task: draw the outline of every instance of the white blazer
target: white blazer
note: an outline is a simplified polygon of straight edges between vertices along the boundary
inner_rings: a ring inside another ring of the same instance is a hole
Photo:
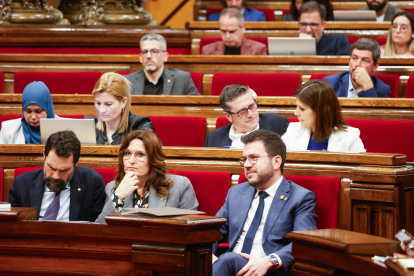
[[[346,131],[338,130],[331,134],[329,138],[327,151],[336,152],[351,152],[355,153],[362,152],[367,152],[360,137],[360,133],[359,129],[348,126]],[[286,145],[287,150],[298,151],[306,151],[308,147],[310,138],[311,131],[310,128],[302,128],[299,122],[290,123],[285,134],[282,137],[282,139]]]
[[[9,120],[2,122],[1,126],[0,137],[0,144],[24,144],[26,143],[23,131],[21,118],[10,120]],[[55,119],[65,119],[67,118],[62,118],[56,115],[55,114]]]

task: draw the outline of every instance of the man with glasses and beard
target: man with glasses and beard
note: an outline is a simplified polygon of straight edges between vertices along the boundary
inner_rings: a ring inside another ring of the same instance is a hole
[[[102,176],[91,168],[77,166],[80,155],[81,146],[80,142],[73,131],[60,131],[51,135],[48,139],[43,152],[44,160],[44,168],[40,170],[24,173],[16,177],[9,193],[9,201],[12,207],[37,207],[37,220],[78,221],[95,221],[98,216],[101,212],[104,205],[105,197],[105,185]]]
[[[281,135],[285,133],[289,123],[286,117],[274,113],[262,114],[259,115],[258,110],[258,103],[253,97],[249,88],[242,85],[234,84],[225,87],[220,95],[220,104],[223,110],[224,116],[232,123],[209,132],[203,147],[222,147],[242,149],[244,144],[240,141],[242,136],[259,129],[263,129],[271,131]]]
[[[316,221],[317,217],[315,213],[316,199],[314,193],[282,177],[284,164],[286,159],[286,147],[278,134],[265,130],[257,130],[241,138],[244,144],[243,155],[239,160],[244,169],[245,175],[248,181],[232,187],[229,191],[224,205],[216,215],[227,219],[226,223],[221,227],[222,235],[218,243],[213,244],[213,253],[217,248],[219,243],[229,241],[229,251],[218,258],[213,254],[213,276],[246,275],[288,275],[288,269],[294,261],[292,254],[292,243],[285,238],[286,234],[292,231],[311,230],[316,229]]]
[[[131,90],[131,95],[200,95],[191,77],[190,73],[171,68],[165,68],[164,64],[168,59],[169,55],[167,51],[167,46],[165,38],[159,34],[151,33],[142,37],[140,41],[140,61],[143,66],[143,70],[124,76],[132,83]]]
[[[388,0],[367,0],[367,7],[363,9],[366,10],[374,10],[376,13],[377,18],[377,22],[390,21],[396,13],[401,12],[402,10],[398,8],[394,7],[390,4],[389,5]]]
[[[345,34],[324,34],[324,31],[326,23],[325,19],[326,15],[326,10],[325,6],[315,1],[310,1],[304,3],[300,8],[298,12],[299,14],[299,19],[300,33],[299,37],[314,37],[316,44],[316,51],[317,55],[349,55],[350,46],[349,42]]]

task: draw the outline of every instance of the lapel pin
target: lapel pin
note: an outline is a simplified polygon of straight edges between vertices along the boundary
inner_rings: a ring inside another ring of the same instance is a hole
[[[168,83],[169,82],[172,80],[168,79]]]
[[[81,188],[78,188],[78,191],[81,191]]]
[[[283,200],[285,197],[283,195],[279,198]]]
[[[284,200],[287,200],[289,198],[285,197]]]
[[[163,200],[163,198],[160,199]]]

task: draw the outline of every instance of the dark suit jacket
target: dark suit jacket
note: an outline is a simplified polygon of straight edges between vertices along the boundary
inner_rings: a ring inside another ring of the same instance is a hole
[[[345,34],[323,34],[320,41],[319,42],[316,46],[317,55],[350,55],[350,43]]]
[[[241,55],[267,55],[267,46],[259,42],[244,38],[243,37],[241,48]],[[223,41],[218,41],[205,45],[202,49],[202,55],[224,55],[225,50],[225,46]]]
[[[163,81],[163,95],[200,95],[192,80],[190,73],[182,71],[177,69],[169,68],[165,68],[164,71],[165,78]],[[124,76],[132,83],[131,92],[132,95],[143,95],[145,82],[146,77],[143,70]]]
[[[283,268],[278,269],[279,275],[287,275],[287,269],[293,263],[294,259],[292,255],[292,243],[284,236],[291,231],[312,230],[317,229],[316,224],[317,215],[315,214],[316,198],[314,193],[290,181],[283,179],[277,191],[270,207],[263,231],[262,242],[263,248],[266,255],[273,253],[277,254],[283,262]],[[218,243],[226,242],[229,235],[229,251],[232,251],[238,240],[242,232],[256,189],[247,182],[233,186],[229,191],[225,203],[216,215],[227,219],[227,222],[221,227],[222,235],[221,239],[213,245],[213,252],[217,249]],[[287,200],[281,199],[281,196],[287,197]]]
[[[95,221],[101,212],[105,202],[105,185],[102,176],[94,170],[90,168],[81,166],[76,166],[73,177],[70,183],[70,196],[69,221]],[[37,219],[39,219],[39,215],[44,192],[45,185],[43,179],[44,174],[43,169],[24,173],[16,177],[9,193],[9,201],[12,207],[37,207]]]
[[[264,13],[260,11],[252,9],[246,8],[243,14],[245,21],[266,21],[266,18]],[[218,21],[219,19],[220,13],[213,13],[215,14],[210,14],[208,18],[208,21]]]
[[[289,122],[286,117],[272,113],[267,114],[260,114],[259,117],[260,118],[259,123],[259,129],[269,130],[278,134],[282,136],[286,132]],[[209,132],[203,147],[218,147],[231,146],[232,141],[229,137],[229,133],[232,123]]]
[[[325,77],[323,80],[330,84],[336,93],[338,97],[348,97],[349,77],[350,72],[348,71],[344,72],[338,74]],[[389,86],[374,76],[370,76],[374,86],[372,89],[358,93],[358,97],[389,97],[391,91]]]

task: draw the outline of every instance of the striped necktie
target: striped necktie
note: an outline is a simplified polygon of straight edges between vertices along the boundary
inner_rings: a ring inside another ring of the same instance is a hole
[[[59,212],[60,204],[60,192],[57,192],[54,199],[53,200],[48,207],[42,220],[56,220],[57,216]]]

